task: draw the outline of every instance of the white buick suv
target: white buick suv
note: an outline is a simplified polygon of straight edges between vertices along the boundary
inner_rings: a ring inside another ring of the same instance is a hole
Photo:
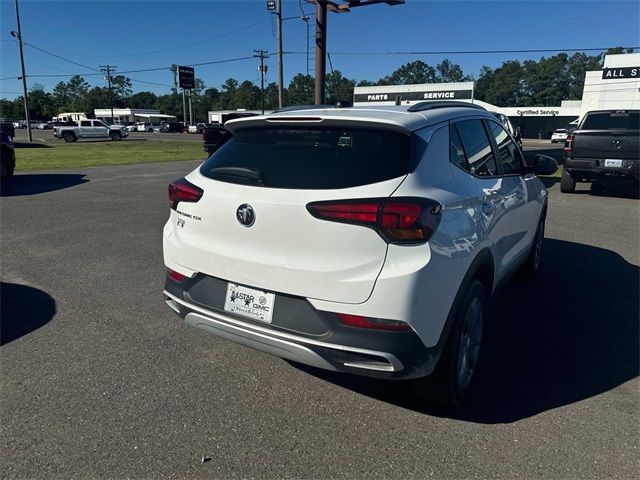
[[[548,193],[536,174],[552,174],[558,167],[551,157],[537,156],[528,166],[513,139],[494,115],[472,104],[455,102],[425,102],[406,107],[328,108],[290,111],[228,121],[226,141],[196,170],[169,185],[170,216],[163,231],[164,260],[167,268],[164,294],[167,304],[189,324],[240,344],[318,368],[388,379],[414,379],[416,391],[431,401],[447,405],[458,405],[469,392],[479,359],[486,306],[495,289],[518,269],[534,273],[540,264]]]

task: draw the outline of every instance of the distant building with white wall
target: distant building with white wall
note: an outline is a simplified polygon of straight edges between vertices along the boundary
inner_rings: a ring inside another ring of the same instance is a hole
[[[468,82],[358,87],[354,88],[354,106],[379,105],[408,105],[424,101],[457,100],[479,104],[488,110],[502,113],[508,116],[515,127],[520,127],[523,136],[533,138],[537,137],[548,138],[556,128],[569,128],[569,124],[579,119],[587,112],[592,110],[631,109],[640,109],[640,53],[627,54],[605,55],[603,70],[586,72],[582,100],[563,100],[560,106],[501,107],[474,99],[474,82]]]

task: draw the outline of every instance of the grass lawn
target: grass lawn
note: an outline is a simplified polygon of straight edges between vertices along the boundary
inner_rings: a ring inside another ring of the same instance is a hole
[[[25,144],[16,141],[16,172],[51,169],[76,168],[95,166],[120,165],[143,163],[206,159],[206,154],[202,148],[202,144],[198,142],[172,141],[132,141],[127,139],[117,142],[85,142],[79,141],[75,143]]]

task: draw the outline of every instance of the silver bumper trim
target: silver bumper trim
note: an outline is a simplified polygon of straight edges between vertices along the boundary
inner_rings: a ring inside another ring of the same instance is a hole
[[[278,332],[258,326],[246,324],[231,317],[199,307],[164,291],[166,297],[192,310],[185,318],[186,323],[232,341],[291,360],[329,370],[337,370],[332,365],[319,355],[304,345],[310,345],[347,352],[372,356],[380,358],[380,362],[370,363],[348,362],[343,364],[348,367],[387,372],[397,372],[403,370],[404,366],[397,357],[389,353],[357,348],[310,339],[282,332]]]

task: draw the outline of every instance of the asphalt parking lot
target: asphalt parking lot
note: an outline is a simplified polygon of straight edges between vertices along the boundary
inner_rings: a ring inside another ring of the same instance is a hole
[[[492,321],[486,333],[479,382],[469,404],[457,412],[441,412],[416,403],[407,384],[381,382],[303,368],[186,327],[163,302],[162,227],[168,215],[165,185],[196,167],[197,161],[23,173],[2,186],[1,274],[2,286],[0,469],[2,478],[302,477],[307,478],[418,477],[459,478],[635,478],[639,471],[639,250],[640,222],[637,189],[606,185],[582,186],[576,195],[560,194],[556,181],[549,180],[550,200],[542,275],[533,282],[513,281],[492,307]],[[528,149],[545,149],[545,145],[528,144]]]

